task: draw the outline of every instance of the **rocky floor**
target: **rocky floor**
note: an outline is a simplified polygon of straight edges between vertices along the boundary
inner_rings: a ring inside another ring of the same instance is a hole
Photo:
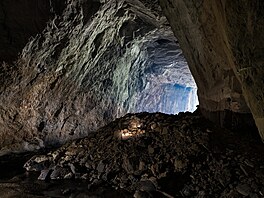
[[[177,115],[169,115],[158,113],[140,113],[138,114],[129,114],[111,123],[85,138],[74,141],[60,148],[45,155],[36,155],[32,157],[25,163],[26,173],[18,171],[14,173],[15,177],[11,178],[4,176],[0,184],[0,191],[4,197],[133,197],[137,198],[150,197],[248,197],[253,198],[264,197],[264,159],[263,155],[264,147],[257,137],[253,136],[252,131],[244,132],[231,132],[215,126],[195,113],[181,113]],[[27,155],[20,161],[21,165],[31,155]],[[7,170],[2,165],[1,176]],[[0,163],[7,165],[11,161],[5,160]],[[19,168],[23,167],[18,163]]]

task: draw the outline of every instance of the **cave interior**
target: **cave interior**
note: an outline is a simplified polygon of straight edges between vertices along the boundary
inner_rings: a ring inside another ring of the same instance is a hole
[[[0,6],[0,187],[3,197],[146,197],[264,197],[264,160],[263,156],[264,122],[264,5],[261,0],[230,1],[146,0],[8,0],[1,0]]]

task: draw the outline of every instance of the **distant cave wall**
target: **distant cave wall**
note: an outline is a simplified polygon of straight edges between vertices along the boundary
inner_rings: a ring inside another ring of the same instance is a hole
[[[140,43],[141,49],[135,61],[131,61],[133,64],[129,73],[125,74],[125,76],[129,76],[128,94],[125,103],[129,112],[139,112],[143,111],[152,112],[157,112],[157,111],[170,114],[174,114],[185,111],[194,111],[198,103],[196,89],[197,91],[196,85],[188,67],[187,63],[183,55],[179,45],[170,28],[162,28],[156,31],[155,31],[134,43],[132,44]],[[124,64],[123,66],[125,69],[128,64]]]
[[[61,13],[65,6],[65,0],[55,0],[51,1],[47,0],[1,0],[0,3],[0,62],[5,61],[10,62],[16,60],[16,58],[28,41],[30,37],[36,36],[36,34],[41,33],[44,28],[46,27],[46,23],[57,14]]]
[[[264,9],[263,2],[259,0],[252,1],[248,0],[242,1],[237,0],[233,1],[219,1],[215,0],[211,1],[189,1],[181,0],[177,1],[165,0],[160,0],[161,5],[182,48],[198,87],[199,102],[202,110],[207,117],[222,124],[228,120],[226,112],[234,112],[240,114],[244,117],[247,113],[252,113],[260,134],[264,139],[264,83],[263,79],[264,73],[264,55],[264,25]],[[237,121],[237,125],[241,127],[245,124],[243,121]],[[248,124],[253,125],[248,120]]]

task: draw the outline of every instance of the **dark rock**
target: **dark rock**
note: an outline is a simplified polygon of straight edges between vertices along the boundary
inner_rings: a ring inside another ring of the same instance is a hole
[[[49,179],[49,175],[51,171],[52,170],[46,169],[42,170],[41,169],[41,173],[38,178],[40,180],[45,180]]]
[[[259,165],[262,158],[243,146],[248,139],[238,141],[237,137],[229,131],[219,128],[213,128],[209,127],[212,132],[207,134],[205,130],[208,126],[208,121],[200,117],[182,113],[180,119],[178,115],[172,116],[161,114],[140,113],[138,114],[129,114],[116,120],[97,131],[91,136],[74,141],[58,149],[47,154],[46,156],[34,157],[27,164],[28,169],[32,170],[37,167],[37,162],[42,163],[44,159],[48,159],[50,164],[55,164],[54,170],[50,177],[53,179],[74,178],[86,179],[90,183],[89,188],[94,190],[101,185],[107,184],[112,187],[118,190],[124,190],[137,196],[168,197],[179,197],[183,196],[196,197],[218,197],[223,196],[230,197],[249,196],[255,194],[259,195],[261,192],[260,184],[264,181],[263,172]],[[127,129],[130,119],[135,120],[135,115],[141,122],[140,128],[132,128],[135,134],[144,127],[145,132],[140,135],[133,136],[125,140],[113,138],[116,130],[125,131],[131,131]],[[217,138],[226,148],[214,154],[214,147],[211,146],[211,138]],[[160,126],[168,128],[167,134],[163,134],[162,130],[153,133],[151,125],[154,121],[159,123]],[[234,140],[237,148],[230,144],[221,141],[218,137],[213,137],[218,133]],[[251,166],[245,164],[246,159],[255,164],[253,170]],[[188,130],[184,131],[181,130],[182,123],[188,125]]]
[[[148,150],[149,154],[153,154],[155,151],[153,147],[149,145],[148,148]]]
[[[150,198],[151,196],[146,192],[138,191],[137,190],[133,196],[135,198]]]
[[[101,161],[100,161],[97,167],[97,171],[100,173],[103,173],[105,169],[105,164]]]
[[[248,196],[250,192],[250,187],[246,184],[239,184],[236,188],[237,191],[241,194],[245,196]]]
[[[70,173],[71,173],[69,169],[57,166],[56,165],[54,169],[51,173],[50,178],[53,179],[62,179],[67,175]]]
[[[140,191],[144,191],[149,192],[156,191],[156,188],[152,181],[148,180],[144,180],[146,181],[140,181],[139,184],[139,189]]]

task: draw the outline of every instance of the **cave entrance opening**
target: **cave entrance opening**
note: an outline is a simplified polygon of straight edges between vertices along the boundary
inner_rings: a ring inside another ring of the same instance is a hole
[[[138,70],[136,82],[131,83],[138,86],[136,93],[133,97],[135,98],[132,103],[134,108],[131,112],[160,112],[168,114],[176,114],[180,112],[185,112],[187,111],[192,112],[196,110],[198,103],[199,105],[197,94],[197,87],[193,77],[189,69],[187,62],[177,41],[174,36],[160,38],[160,36],[150,41],[146,42],[143,50],[138,57],[144,57]]]

